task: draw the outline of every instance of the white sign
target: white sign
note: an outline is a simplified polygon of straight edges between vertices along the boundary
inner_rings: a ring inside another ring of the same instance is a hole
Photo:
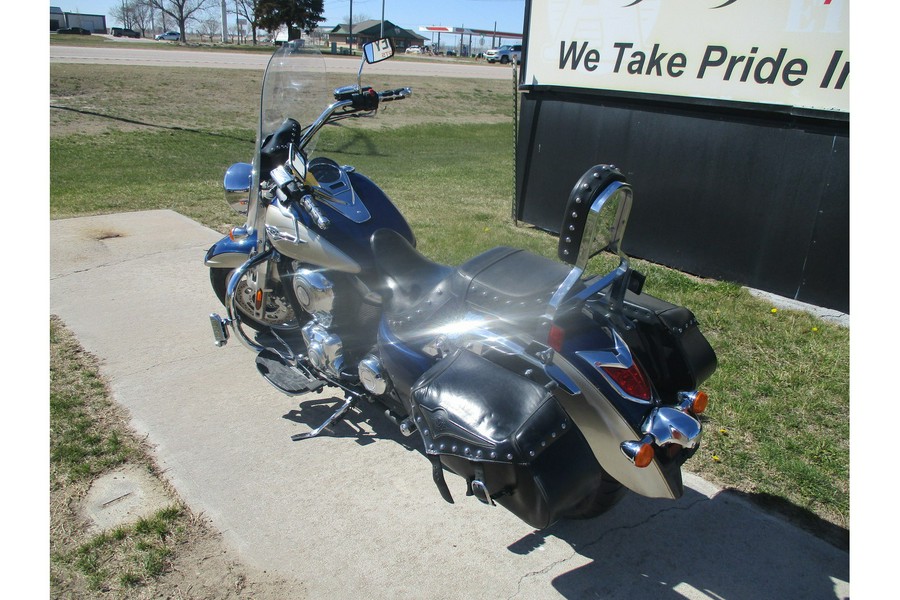
[[[528,24],[527,54],[523,76],[524,86],[552,86],[629,92],[778,105],[849,113],[849,0],[532,0]]]

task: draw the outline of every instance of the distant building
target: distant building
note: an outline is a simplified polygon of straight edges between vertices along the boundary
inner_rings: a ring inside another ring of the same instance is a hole
[[[67,27],[65,16],[64,12],[58,7],[50,6],[50,31],[56,31],[59,29]]]
[[[63,28],[79,27],[95,33],[107,33],[106,15],[99,15],[75,13],[65,13],[58,7],[50,6],[50,31],[56,31]]]
[[[385,19],[383,30],[383,37],[390,39],[396,51],[403,51],[410,46],[421,46],[425,44],[426,38],[410,30],[404,29]],[[368,42],[382,38],[382,20],[367,20],[352,25],[353,46],[357,47]],[[340,45],[350,45],[350,24],[339,24],[332,29],[329,34],[329,40],[333,43]]]

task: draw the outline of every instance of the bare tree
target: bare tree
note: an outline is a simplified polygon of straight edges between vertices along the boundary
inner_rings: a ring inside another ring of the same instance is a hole
[[[257,45],[257,39],[258,19],[256,15],[257,7],[259,0],[235,0],[235,9],[233,14],[236,14],[238,18],[242,18],[246,20],[250,27],[252,38],[252,44]]]
[[[196,14],[217,0],[143,0],[150,6],[171,17],[176,22],[180,35],[180,42],[186,42],[186,26],[189,20],[197,20]]]
[[[198,30],[201,36],[201,42],[204,35],[210,36],[210,40],[222,31],[221,22],[219,18],[213,14],[213,11],[209,11],[203,18],[198,20],[199,25]]]
[[[150,18],[150,7],[142,0],[121,0],[118,4],[110,8],[110,14],[116,20],[122,23],[122,27],[140,31],[142,35],[149,29],[153,27]]]

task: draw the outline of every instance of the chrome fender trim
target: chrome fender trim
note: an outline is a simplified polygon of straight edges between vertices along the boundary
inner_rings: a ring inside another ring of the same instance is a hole
[[[554,353],[553,364],[565,373],[581,390],[581,394],[569,395],[560,389],[556,396],[574,422],[578,426],[603,469],[627,488],[643,496],[654,498],[677,499],[681,493],[673,491],[663,474],[656,458],[646,468],[639,468],[630,462],[620,448],[621,443],[628,440],[641,439],[642,435],[625,420],[608,399],[581,373],[558,353]]]
[[[204,261],[205,266],[213,268],[237,268],[243,265],[249,258],[249,254],[240,252],[228,252],[226,253],[218,254],[209,258]]]

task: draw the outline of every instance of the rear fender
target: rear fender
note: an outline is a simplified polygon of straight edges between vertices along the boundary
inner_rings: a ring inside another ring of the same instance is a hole
[[[620,446],[623,441],[639,440],[643,437],[621,414],[616,408],[582,372],[557,352],[553,358],[553,366],[561,370],[578,389],[573,395],[562,386],[556,389],[556,396],[573,421],[581,431],[598,461],[604,470],[626,487],[638,494],[648,497],[674,499],[678,498],[684,493],[680,478],[671,473],[667,479],[662,466],[656,458],[645,468],[636,467],[623,453]]]
[[[244,264],[247,260],[257,244],[257,235],[254,233],[242,239],[234,240],[227,236],[223,238],[211,246],[207,252],[203,263],[208,267],[213,268],[237,268]]]

